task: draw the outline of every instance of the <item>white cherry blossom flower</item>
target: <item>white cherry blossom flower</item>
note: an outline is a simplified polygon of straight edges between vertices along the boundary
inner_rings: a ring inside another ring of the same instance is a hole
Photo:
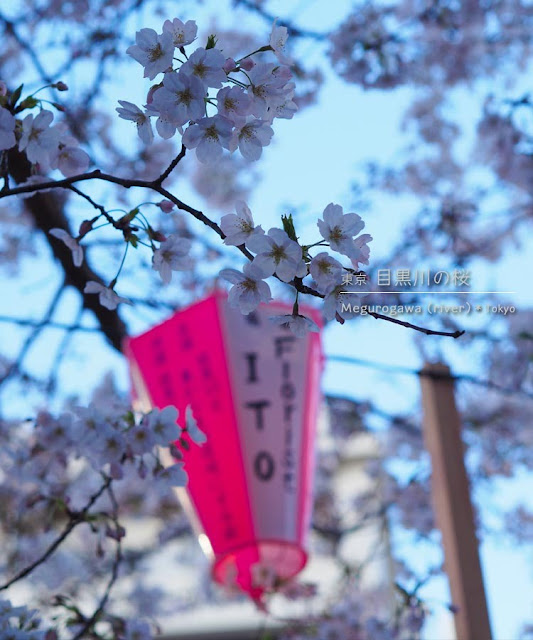
[[[255,227],[251,211],[244,201],[239,200],[235,202],[235,208],[236,214],[227,214],[222,217],[220,225],[223,232],[226,236],[224,240],[224,244],[232,246],[238,246],[245,243],[252,235],[260,235],[265,233],[260,225]]]
[[[135,455],[142,455],[151,451],[157,443],[156,436],[148,426],[145,420],[140,423],[135,425],[125,432],[125,436],[127,444],[131,451]]]
[[[163,32],[167,32],[171,34],[174,46],[179,48],[192,43],[196,39],[198,27],[195,21],[189,20],[184,23],[176,17],[173,21],[166,20],[163,25]]]
[[[224,269],[220,272],[220,276],[235,285],[230,290],[228,296],[228,301],[230,306],[240,308],[241,312],[246,315],[256,309],[261,302],[269,302],[272,298],[270,288],[263,278],[263,274],[251,263],[247,263],[244,267],[242,273],[234,269]]]
[[[63,449],[71,444],[73,435],[73,419],[71,415],[65,413],[56,418],[47,413],[42,411],[37,415],[36,425],[38,429],[39,437],[39,442],[48,449],[55,450]]]
[[[184,462],[178,462],[175,464],[167,467],[158,473],[157,477],[171,486],[176,486],[183,487],[187,485],[188,481],[188,475],[184,469]]]
[[[285,55],[286,51],[286,45],[288,37],[288,31],[286,27],[276,25],[278,19],[276,19],[273,24],[271,33],[269,43],[279,61],[283,64],[291,64],[292,60]]]
[[[182,271],[187,270],[190,266],[190,261],[188,254],[191,247],[191,242],[187,239],[174,235],[170,235],[167,239],[162,242],[159,248],[154,251],[152,260],[153,268],[159,272],[162,280],[166,284],[170,283],[172,276],[172,271]]]
[[[317,224],[322,237],[328,242],[333,250],[350,257],[354,253],[353,238],[364,228],[364,223],[359,215],[354,213],[350,213],[344,214],[342,206],[331,203],[324,209],[323,216],[323,220],[318,220]]]
[[[189,149],[196,148],[196,155],[199,161],[206,164],[212,164],[218,161],[222,155],[224,148],[229,149],[230,142],[233,126],[232,122],[220,115],[202,119],[195,124],[189,126],[183,134],[182,142]]]
[[[307,267],[302,258],[302,249],[298,243],[290,239],[285,231],[277,228],[271,228],[267,235],[259,235],[251,236],[247,242],[248,248],[257,254],[252,263],[265,277],[275,274],[284,282],[288,282],[297,277],[304,277],[307,273]]]
[[[337,313],[341,318],[348,319],[356,315],[356,312],[352,311],[353,307],[357,307],[361,305],[361,301],[365,294],[368,285],[342,284],[342,283],[328,290],[324,299],[323,310],[324,317],[328,320],[334,320]],[[342,293],[350,290],[350,293]]]
[[[189,436],[196,444],[201,445],[207,441],[207,437],[204,432],[199,429],[197,422],[194,417],[191,406],[187,406],[186,411],[186,423],[185,430]]]
[[[94,439],[88,451],[97,469],[107,464],[120,463],[126,451],[126,440],[124,436],[120,431],[106,424],[99,430],[98,437]]]
[[[63,229],[58,228],[54,228],[49,231],[49,234],[59,239],[71,250],[73,262],[76,267],[80,267],[83,261],[83,249],[74,238],[72,238],[68,232]]]
[[[73,425],[75,436],[75,440],[78,446],[80,453],[84,453],[86,449],[92,447],[107,423],[107,417],[92,404],[87,407],[77,407],[75,411],[75,420]]]
[[[138,134],[142,141],[147,144],[153,141],[153,133],[150,120],[147,114],[134,104],[127,101],[118,100],[121,107],[115,109],[120,117],[126,120],[133,121],[137,127]]]
[[[292,81],[285,85],[283,92],[270,100],[267,112],[265,118],[271,122],[276,118],[283,119],[292,119],[298,108],[297,104],[293,101],[295,90],[295,85]]]
[[[372,241],[373,237],[369,234],[362,234],[353,240],[353,246],[349,256],[354,267],[354,268],[358,269],[360,264],[369,265],[370,248],[368,246],[368,242]]]
[[[65,177],[70,177],[82,173],[88,168],[90,160],[88,154],[77,146],[67,145],[59,145],[51,155],[50,162],[51,168],[58,168]]]
[[[221,87],[222,83],[226,81],[226,74],[223,68],[226,60],[222,52],[216,49],[207,49],[200,47],[194,51],[186,62],[180,67],[180,72],[188,76],[193,75],[200,79],[206,88],[210,87],[217,88]]]
[[[0,106],[0,151],[12,148],[16,143],[15,132],[15,126],[16,122],[15,117],[6,109]]]
[[[259,118],[266,117],[268,108],[275,100],[279,100],[284,94],[284,87],[286,83],[286,78],[273,72],[280,66],[272,63],[259,63],[254,66],[248,74],[251,82],[251,86],[248,90],[252,100],[251,113]]]
[[[97,294],[99,295],[100,304],[110,310],[113,310],[117,308],[118,304],[123,303],[128,304],[132,304],[130,301],[116,294],[114,290],[95,281],[88,281],[84,289],[84,293]]]
[[[160,73],[165,71],[172,65],[174,50],[173,35],[166,30],[159,36],[154,29],[144,28],[136,33],[136,44],[129,47],[126,52],[144,67],[144,76],[152,80]]]
[[[53,117],[52,111],[42,110],[35,118],[32,114],[28,114],[22,122],[22,135],[19,141],[19,151],[25,151],[29,161],[32,163],[40,163],[44,168],[48,168],[50,155],[57,147],[59,139],[59,132],[55,129],[50,127]]]
[[[274,132],[267,122],[250,117],[245,122],[237,125],[233,133],[230,145],[230,150],[233,151],[238,147],[244,158],[251,161],[255,161],[259,159],[262,153],[263,147],[269,145]]]
[[[156,112],[159,116],[156,126],[159,134],[166,140],[174,135],[177,127],[183,125],[190,120],[197,120],[205,116],[205,104],[204,99],[206,92],[203,83],[194,75],[189,76],[179,73],[172,72],[164,75],[163,86],[154,93],[152,102],[149,108],[149,112]]]
[[[217,105],[218,113],[232,121],[236,122],[245,117],[250,113],[251,103],[251,97],[240,87],[235,86],[231,87],[224,87],[217,92]]]
[[[335,285],[340,284],[343,272],[343,266],[326,252],[321,252],[312,259],[310,265],[310,273],[316,283],[319,292],[324,293]]]
[[[178,410],[173,406],[168,406],[161,410],[155,409],[146,416],[147,428],[151,431],[155,438],[156,443],[165,446],[179,438],[179,429],[177,424],[178,414]]]
[[[269,321],[276,325],[289,329],[298,337],[305,337],[309,331],[314,332],[319,332],[320,330],[314,321],[307,317],[299,314],[285,314],[287,315],[271,316],[269,317]]]

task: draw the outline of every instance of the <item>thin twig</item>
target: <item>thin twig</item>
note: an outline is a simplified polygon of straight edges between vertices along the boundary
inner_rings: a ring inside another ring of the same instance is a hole
[[[217,233],[221,239],[226,238],[218,224],[213,221],[202,212],[188,205],[175,196],[161,185],[160,177],[152,181],[122,178],[104,173],[99,170],[95,170],[87,173],[60,180],[53,180],[41,183],[19,186],[4,192],[0,192],[0,198],[23,193],[37,192],[43,189],[56,188],[65,188],[72,189],[72,185],[79,182],[96,179],[105,181],[120,185],[128,189],[134,187],[150,189],[160,194],[175,204],[179,209],[187,212]],[[440,331],[427,328],[381,314],[369,311],[368,314],[377,319],[383,320],[430,335],[435,335],[449,337],[456,339],[465,333],[464,331]],[[322,294],[303,284],[301,278],[296,278],[288,284],[295,287],[298,292],[322,298]],[[240,245],[238,248],[250,261],[254,256],[246,249],[244,245]],[[173,161],[177,164],[179,156]]]
[[[116,540],[115,555],[110,578],[103,594],[97,607],[91,616],[86,621],[84,625],[71,640],[79,640],[85,637],[85,635],[98,620],[99,617],[104,610],[110,595],[112,589],[118,577],[119,568],[123,558],[122,551],[121,538],[119,533]],[[118,519],[119,506],[110,484],[106,489],[111,501],[113,508],[113,513],[111,518],[118,534],[120,527]]]
[[[12,585],[28,575],[36,568],[47,560],[72,531],[76,527],[80,524],[85,521],[85,517],[89,510],[97,500],[111,484],[112,479],[108,477],[98,491],[92,495],[87,504],[82,511],[70,513],[70,520],[62,532],[40,557],[22,570],[7,582],[0,586],[0,591],[8,589]]]
[[[174,169],[185,156],[186,152],[186,147],[182,144],[181,150],[177,156],[173,160],[165,171],[157,178],[156,182],[161,185],[168,177]]]

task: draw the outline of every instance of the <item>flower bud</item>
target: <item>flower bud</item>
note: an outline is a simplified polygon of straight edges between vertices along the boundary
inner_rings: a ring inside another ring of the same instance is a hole
[[[228,74],[229,73],[235,69],[237,65],[234,59],[230,57],[228,58],[227,58],[223,66],[223,70]]]
[[[240,67],[246,71],[250,71],[255,65],[255,62],[250,58],[246,58],[240,63]]]
[[[158,203],[159,208],[165,213],[170,213],[173,209],[175,204],[168,200],[162,200],[162,201]]]

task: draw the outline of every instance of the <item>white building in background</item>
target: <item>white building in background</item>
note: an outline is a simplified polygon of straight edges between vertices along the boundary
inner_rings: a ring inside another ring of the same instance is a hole
[[[318,595],[310,600],[290,602],[279,595],[271,601],[271,616],[260,612],[251,601],[245,599],[213,605],[202,605],[186,610],[182,610],[160,621],[162,626],[162,640],[261,640],[268,630],[272,638],[284,625],[283,620],[292,620],[320,613],[331,601],[342,578],[343,568],[332,560],[331,556],[311,550],[308,564],[299,576],[302,581],[317,583]],[[361,590],[385,590],[390,596],[390,613],[393,611],[393,574],[387,524],[383,516],[378,516],[343,536],[338,549],[340,558],[350,565],[361,565]],[[343,516],[339,524],[339,529],[349,528],[358,519],[354,510],[354,497],[370,490],[379,490],[376,479],[367,473],[366,468],[369,462],[381,463],[378,440],[367,432],[358,432],[354,424],[354,434],[347,438],[340,458],[333,474],[333,483]],[[150,573],[158,576],[158,582],[165,584],[165,588],[179,590],[187,584],[187,569],[175,565],[167,559],[161,559]],[[329,425],[329,421],[335,418],[335,410],[323,410],[318,429],[318,446],[322,452],[332,446]],[[197,551],[199,565],[193,571],[202,570],[208,574],[208,560],[201,558],[199,545]],[[348,400],[342,400],[343,403],[355,404]],[[189,553],[193,552],[189,545]]]

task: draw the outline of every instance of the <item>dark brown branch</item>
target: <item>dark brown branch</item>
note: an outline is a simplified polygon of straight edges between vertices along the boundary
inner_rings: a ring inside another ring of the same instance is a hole
[[[128,189],[132,187],[146,188],[155,191],[175,204],[179,209],[187,212],[217,233],[223,240],[225,236],[218,224],[213,221],[200,211],[188,205],[160,185],[160,177],[152,181],[120,178],[112,175],[103,173],[99,170],[94,171],[56,181],[52,180],[41,183],[26,185],[8,190],[0,193],[0,198],[25,193],[30,193],[49,188],[66,188],[71,189],[73,184],[84,181],[96,179],[120,185]],[[427,335],[436,335],[457,338],[464,334],[464,331],[456,331],[452,332],[433,330],[371,311],[367,313],[376,319],[380,319],[421,332]],[[301,278],[295,278],[290,284],[300,292],[322,298],[325,297],[313,289],[303,284]],[[242,245],[237,248],[251,261],[254,256]],[[176,164],[180,155],[175,160]]]
[[[156,182],[160,185],[168,178],[170,174],[179,163],[185,156],[186,152],[186,147],[182,144],[181,150],[177,156],[173,160],[165,171],[157,178]]]

